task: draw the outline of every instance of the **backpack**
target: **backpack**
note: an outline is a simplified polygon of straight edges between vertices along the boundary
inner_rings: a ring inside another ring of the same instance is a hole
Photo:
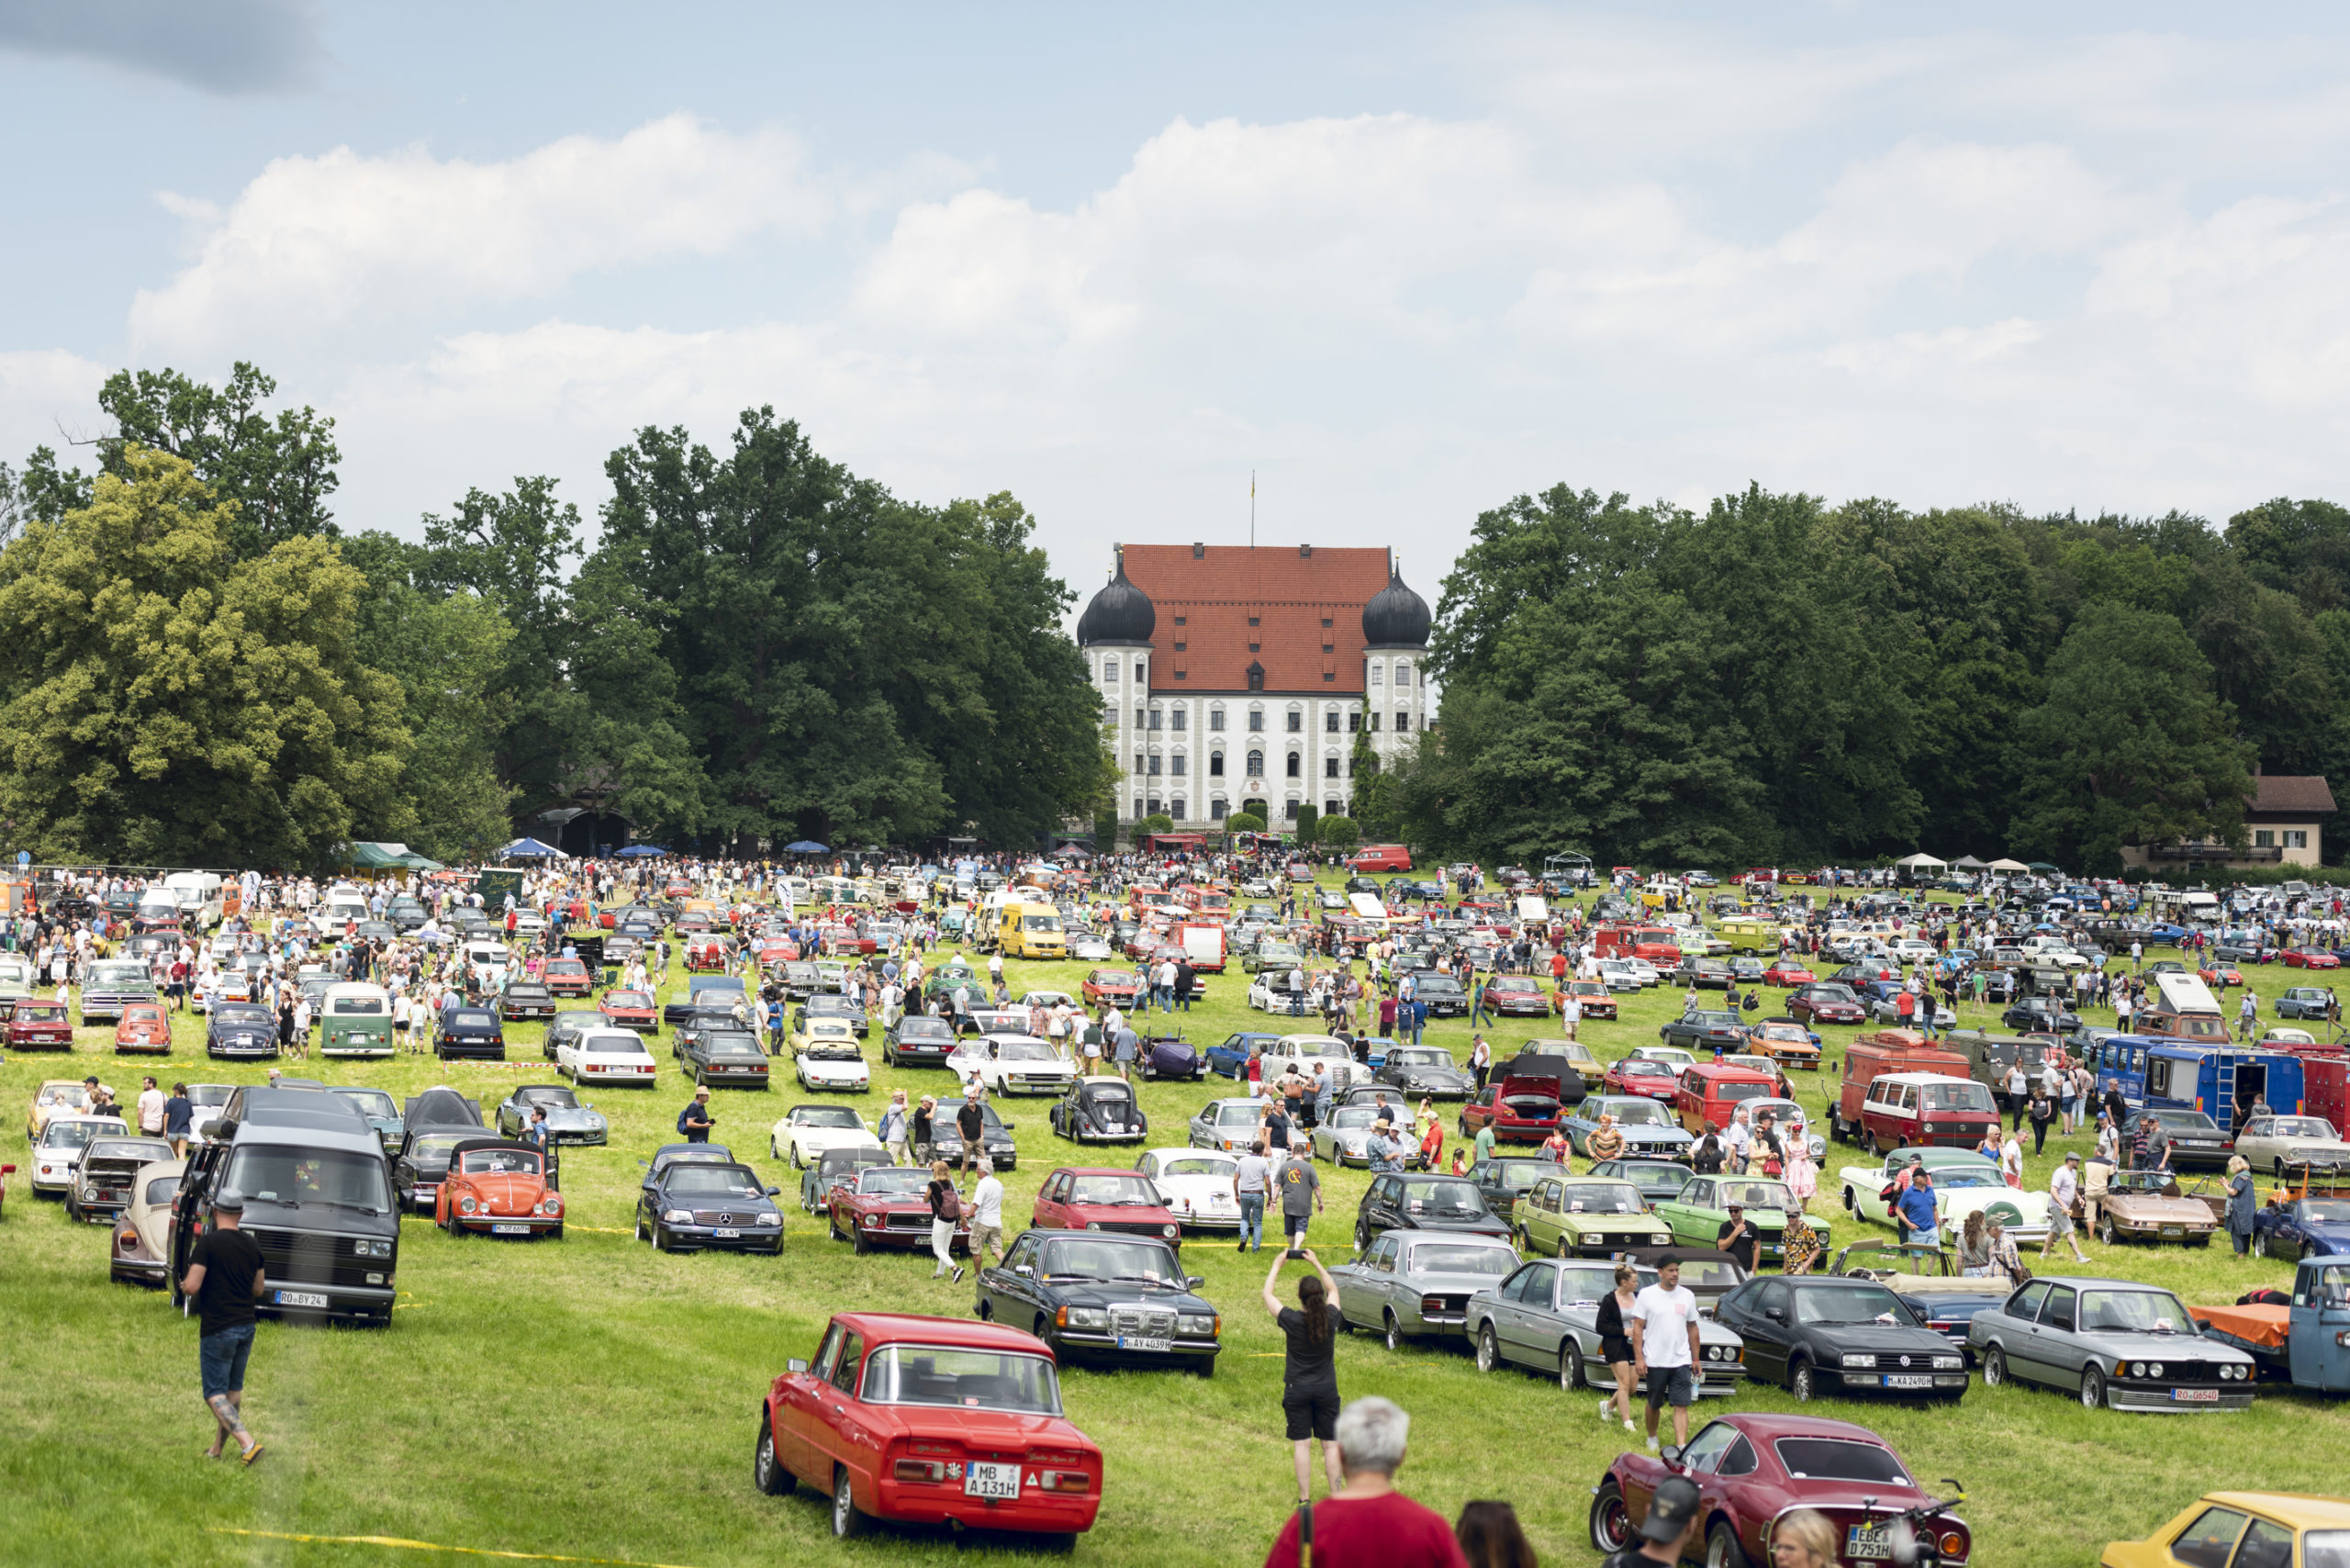
[[[962,1205],[960,1194],[950,1183],[940,1197],[936,1210],[937,1217],[950,1223],[957,1221],[962,1217]]]

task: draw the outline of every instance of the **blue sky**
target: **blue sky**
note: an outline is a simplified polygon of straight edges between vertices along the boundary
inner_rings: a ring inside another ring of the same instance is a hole
[[[603,455],[642,423],[682,424],[713,442],[755,402],[800,419],[823,450],[915,498],[1014,491],[1073,586],[1098,582],[1112,539],[1244,540],[1255,470],[1260,539],[1391,545],[1431,590],[1482,509],[1556,482],[1694,503],[1747,483],[1932,505],[2008,500],[2030,508],[2227,513],[2273,494],[2350,496],[2341,471],[2350,375],[2350,218],[2340,185],[2350,138],[2350,38],[2329,8],[1971,7],[1961,29],[1912,7],[855,7],[363,6],[0,0],[0,93],[12,243],[0,247],[0,458],[94,425],[95,384],[123,364],[218,375],[241,356],[341,421],[344,525],[408,531],[468,488],[549,472],[592,514]]]

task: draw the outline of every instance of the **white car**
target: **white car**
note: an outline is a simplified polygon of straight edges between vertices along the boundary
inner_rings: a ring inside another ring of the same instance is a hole
[[[1962,1149],[1892,1149],[1879,1164],[1846,1166],[1838,1172],[1843,1207],[1855,1217],[1890,1226],[1889,1203],[1879,1194],[1895,1180],[1912,1153],[1921,1153],[1936,1195],[1937,1215],[1946,1245],[1962,1232],[1967,1215],[1978,1211],[1998,1215],[2009,1238],[2018,1243],[2044,1241],[2048,1232],[2050,1198],[2048,1193],[2009,1188],[1995,1161]]]
[[[1644,1045],[1632,1047],[1627,1054],[1627,1058],[1660,1062],[1669,1065],[1676,1074],[1683,1069],[1695,1065],[1695,1057],[1691,1051],[1679,1047]]]
[[[50,1116],[31,1149],[31,1188],[36,1193],[64,1193],[72,1189],[84,1154],[92,1140],[102,1136],[128,1136],[128,1124],[120,1117],[76,1114]]]
[[[565,1036],[558,1044],[556,1060],[559,1072],[582,1084],[589,1082],[621,1085],[634,1083],[649,1087],[655,1081],[656,1069],[643,1037],[632,1030],[600,1027]]]
[[[464,959],[483,990],[488,993],[503,990],[512,960],[510,953],[502,942],[479,940],[465,944]]]
[[[1292,1069],[1311,1084],[1315,1077],[1315,1063],[1323,1064],[1325,1077],[1333,1083],[1333,1093],[1343,1093],[1357,1082],[1369,1081],[1370,1070],[1356,1061],[1347,1043],[1331,1036],[1317,1035],[1285,1035],[1264,1049],[1261,1070],[1263,1082],[1270,1084]]]
[[[1069,950],[1071,959],[1082,962],[1104,963],[1113,960],[1115,954],[1113,946],[1107,938],[1098,934],[1089,932],[1071,935]]]
[[[1661,985],[1662,974],[1651,961],[1636,957],[1628,957],[1621,960],[1639,980],[1643,988]]]
[[[871,1088],[870,1070],[847,1019],[820,1017],[808,1020],[804,1036],[795,1050],[795,1070],[801,1085],[812,1091],[828,1090],[865,1092]]]
[[[1643,984],[1639,975],[1634,969],[1630,960],[1612,958],[1597,960],[1598,978],[1607,986],[1610,992],[1639,991]]]
[[[1081,1012],[1083,1005],[1068,992],[1049,990],[1032,990],[1022,994],[1016,1002],[1020,1007],[1032,1009],[1040,1005],[1047,1009],[1061,1005],[1066,1005]]]
[[[795,1106],[775,1124],[770,1132],[770,1153],[773,1158],[784,1158],[787,1152],[793,1166],[803,1168],[816,1162],[825,1151],[837,1148],[884,1147],[857,1111],[844,1105],[810,1105]]]
[[[1235,1189],[1237,1161],[1226,1153],[1181,1148],[1164,1148],[1147,1151],[1136,1160],[1136,1169],[1153,1182],[1165,1205],[1184,1227],[1237,1230],[1242,1222]]]
[[[960,1050],[947,1061],[962,1082],[979,1081],[986,1091],[997,1095],[1029,1094],[1063,1095],[1080,1074],[1077,1066],[1059,1056],[1047,1042],[1031,1036],[997,1035],[973,1042],[985,1054],[965,1057]]]
[[[530,938],[543,935],[547,930],[547,922],[540,913],[533,909],[518,909],[515,918],[514,933],[518,937]]]
[[[1750,1126],[1759,1126],[1762,1117],[1767,1114],[1773,1118],[1774,1130],[1784,1141],[1790,1137],[1802,1139],[1809,1157],[1815,1163],[1825,1157],[1826,1139],[1810,1132],[1807,1115],[1801,1105],[1793,1100],[1768,1098],[1742,1102],[1749,1114]]]
[[[1291,969],[1261,971],[1254,977],[1248,994],[1248,1006],[1253,1010],[1289,1016],[1304,1016],[1309,1013],[1308,991],[1290,991],[1288,984]]]
[[[1887,955],[1905,964],[1932,963],[1939,956],[1939,951],[1933,944],[1918,938],[1905,938],[1891,943]]]

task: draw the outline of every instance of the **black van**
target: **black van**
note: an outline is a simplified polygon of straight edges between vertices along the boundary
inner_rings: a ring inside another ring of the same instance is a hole
[[[193,1146],[173,1208],[170,1258],[174,1301],[196,1237],[210,1226],[212,1195],[234,1186],[246,1201],[241,1227],[261,1247],[266,1288],[256,1309],[273,1316],[389,1326],[393,1308],[399,1221],[381,1143],[375,1132],[345,1097],[314,1092],[259,1089],[245,1097],[257,1120],[240,1123],[226,1119],[209,1125],[217,1141]]]

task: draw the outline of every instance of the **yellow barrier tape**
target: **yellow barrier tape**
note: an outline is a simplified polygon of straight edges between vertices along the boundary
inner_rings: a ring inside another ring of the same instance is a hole
[[[395,1549],[434,1551],[494,1558],[556,1562],[604,1565],[608,1568],[684,1568],[684,1565],[641,1562],[631,1560],[618,1560],[445,1545],[386,1536],[349,1536],[305,1534],[209,1526],[207,1532],[308,1543],[361,1544]]]

